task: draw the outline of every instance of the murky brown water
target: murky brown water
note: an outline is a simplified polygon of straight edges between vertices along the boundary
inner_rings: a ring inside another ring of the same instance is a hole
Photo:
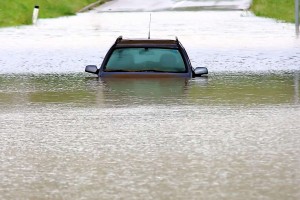
[[[217,74],[204,78],[190,80],[176,79],[123,80],[87,78],[85,74],[67,75],[21,75],[1,76],[0,106],[1,156],[0,177],[1,199],[72,199],[76,198],[89,199],[202,199],[299,199],[299,132],[300,128],[299,75],[290,74],[280,75],[273,74],[255,75],[231,75]]]
[[[189,79],[99,79],[83,73],[85,64],[97,64],[118,35],[129,37],[142,37],[147,34],[148,12],[127,12],[100,13],[95,11],[72,17],[40,21],[38,26],[0,29],[0,164],[0,199],[300,199],[300,96],[299,39],[294,37],[293,25],[256,17],[240,12],[155,12],[152,16],[153,37],[168,37],[179,36],[193,61],[194,66],[206,66],[210,71],[208,77]],[[135,27],[127,22],[135,20]]]

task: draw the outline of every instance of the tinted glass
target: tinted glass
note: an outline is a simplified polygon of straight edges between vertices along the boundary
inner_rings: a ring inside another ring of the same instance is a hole
[[[176,49],[147,48],[121,48],[119,49],[115,49],[112,54],[107,63],[104,71],[126,71],[130,72],[145,71],[171,72],[179,73],[182,72],[186,72],[186,68],[182,57],[180,52]]]

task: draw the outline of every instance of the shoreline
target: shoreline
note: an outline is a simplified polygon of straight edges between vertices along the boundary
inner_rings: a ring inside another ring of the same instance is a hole
[[[113,0],[97,0],[99,1],[90,4],[79,10],[77,13],[81,13],[89,11],[107,2],[112,1]]]
[[[37,5],[35,0],[16,0],[12,1],[0,1],[0,28],[16,27],[24,25],[32,25],[32,17],[33,9],[35,5],[39,6],[39,13],[38,18],[40,19],[61,17],[64,16],[69,16],[76,15],[76,13],[87,11],[107,2],[107,0],[63,0],[57,1],[53,0],[45,1],[40,1]]]
[[[40,8],[39,19],[50,18],[54,18],[58,17],[76,15],[76,13],[81,13],[89,11],[94,9],[105,3],[114,0],[64,0],[60,1],[43,1],[39,3]],[[16,27],[24,25],[32,25],[32,13],[36,0],[16,0],[8,3],[4,2],[0,2],[0,28],[11,27]],[[250,9],[256,16],[261,17],[265,17],[290,23],[295,23],[294,10],[294,1],[281,0],[277,0],[275,4],[273,0],[252,0],[249,11]]]

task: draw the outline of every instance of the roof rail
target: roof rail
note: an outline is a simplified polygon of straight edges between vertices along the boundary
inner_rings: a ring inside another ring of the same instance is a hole
[[[119,43],[122,39],[122,36],[120,36],[116,39],[115,44]]]
[[[175,38],[177,45],[181,46],[181,48],[183,48],[184,50],[184,48],[179,40],[177,36]]]
[[[176,43],[180,44],[179,43],[179,41],[177,36],[175,36]]]

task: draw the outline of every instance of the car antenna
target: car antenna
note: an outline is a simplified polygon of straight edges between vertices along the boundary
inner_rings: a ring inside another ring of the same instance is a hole
[[[151,25],[151,12],[150,15],[149,26],[148,39],[150,39]]]

